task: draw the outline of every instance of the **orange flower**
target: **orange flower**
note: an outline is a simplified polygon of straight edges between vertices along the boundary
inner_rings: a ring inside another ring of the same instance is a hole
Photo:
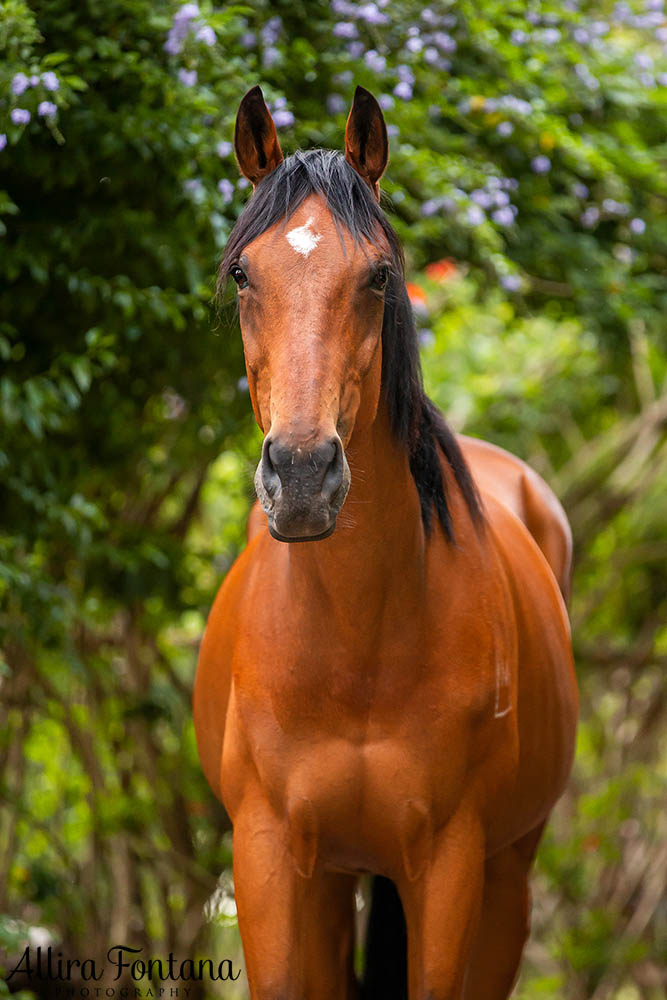
[[[597,834],[591,833],[582,838],[581,846],[584,851],[595,851],[599,849],[601,842],[601,837]]]
[[[444,283],[454,277],[457,272],[457,267],[455,262],[450,258],[443,258],[426,266],[424,272],[427,278],[438,283]]]
[[[413,308],[421,309],[425,309],[427,305],[426,295],[423,289],[415,283],[406,283],[406,289]]]

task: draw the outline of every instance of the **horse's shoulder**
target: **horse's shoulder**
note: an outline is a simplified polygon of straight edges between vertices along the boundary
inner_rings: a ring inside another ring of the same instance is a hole
[[[572,535],[565,511],[553,491],[539,474],[520,458],[489,442],[460,435],[459,444],[487,508],[491,498],[508,508],[528,529],[550,566],[565,599],[569,598],[572,555]]]

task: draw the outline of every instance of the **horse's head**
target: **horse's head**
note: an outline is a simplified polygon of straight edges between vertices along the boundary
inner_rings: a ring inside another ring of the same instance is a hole
[[[354,429],[369,425],[375,419],[381,387],[383,318],[386,286],[401,257],[396,239],[378,207],[378,183],[388,161],[387,133],[379,104],[368,92],[358,87],[346,127],[345,155],[315,149],[283,160],[273,120],[257,86],[241,102],[236,123],[235,150],[241,171],[256,189],[231,235],[220,276],[231,275],[238,287],[241,326],[252,406],[265,438],[255,484],[273,536],[281,541],[314,540],[331,535],[351,481],[345,450]]]

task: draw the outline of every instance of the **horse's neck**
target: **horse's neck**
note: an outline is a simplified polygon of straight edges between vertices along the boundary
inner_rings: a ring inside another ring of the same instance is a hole
[[[305,580],[317,581],[332,603],[342,611],[377,613],[379,603],[386,599],[392,586],[410,587],[412,594],[420,593],[424,583],[423,569],[425,540],[418,493],[410,472],[407,450],[397,442],[391,431],[387,414],[382,406],[376,419],[369,428],[354,432],[346,451],[351,473],[350,490],[333,535],[321,542],[290,545],[290,572]]]

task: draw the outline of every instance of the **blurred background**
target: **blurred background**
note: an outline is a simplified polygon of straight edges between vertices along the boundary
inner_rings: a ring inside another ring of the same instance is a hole
[[[253,423],[234,311],[212,306],[217,260],[250,191],[236,170],[231,143],[236,107],[247,88],[261,82],[286,154],[300,147],[342,147],[345,118],[356,83],[376,93],[390,128],[391,162],[384,185],[387,211],[405,246],[428,388],[455,428],[497,442],[531,463],[556,490],[572,521],[576,552],[572,622],[582,696],[578,754],[571,782],[548,827],[535,872],[533,929],[516,998],[656,1000],[665,996],[667,833],[666,669],[667,661],[667,17],[661,0],[619,2],[391,1],[176,3],[158,0],[0,0],[0,874],[0,943],[5,971],[29,941],[88,958],[124,941],[152,956],[229,956],[242,965],[231,885],[229,823],[201,775],[193,735],[190,698],[198,644],[215,591],[242,544],[261,438]],[[245,978],[216,988],[217,997],[246,998]]]

